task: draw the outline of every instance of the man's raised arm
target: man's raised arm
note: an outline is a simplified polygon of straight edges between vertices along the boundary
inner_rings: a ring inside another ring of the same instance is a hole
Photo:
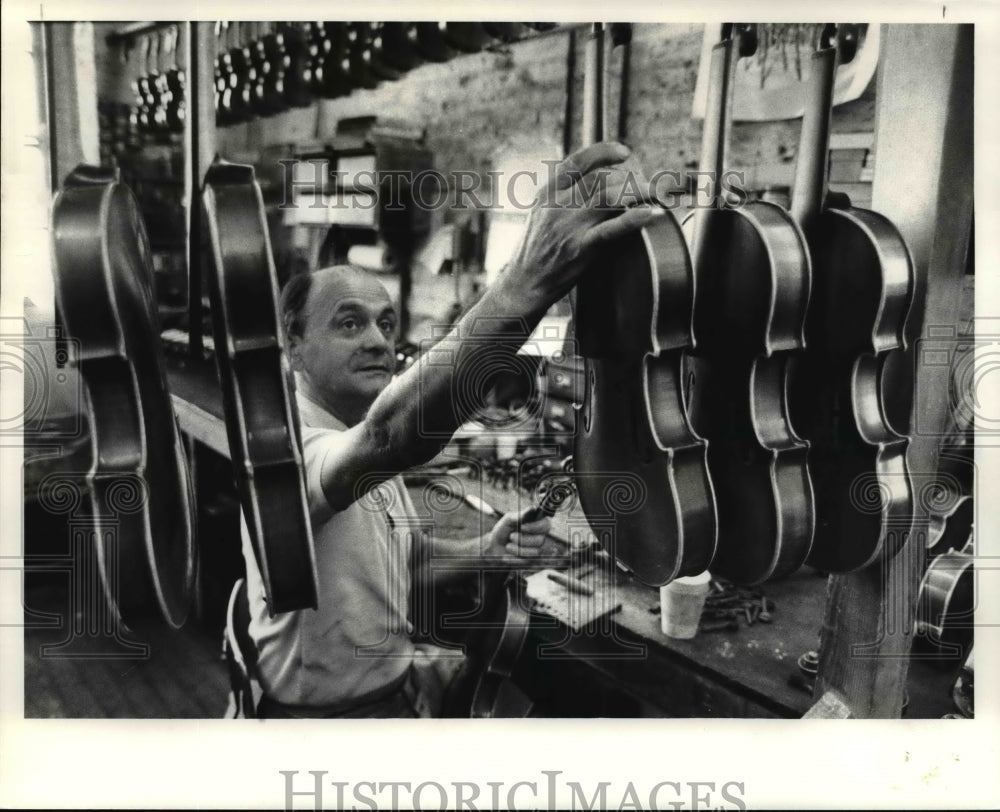
[[[434,457],[447,439],[482,406],[480,382],[491,368],[506,369],[549,307],[574,286],[598,246],[639,229],[663,212],[657,205],[625,209],[620,200],[626,184],[628,149],[620,144],[600,143],[581,150],[561,162],[530,213],[524,238],[508,267],[445,337],[395,380],[377,398],[363,421],[349,430],[347,441],[338,453],[327,455],[321,478],[323,491],[333,509],[341,509],[383,480]],[[580,195],[581,188],[599,191]]]

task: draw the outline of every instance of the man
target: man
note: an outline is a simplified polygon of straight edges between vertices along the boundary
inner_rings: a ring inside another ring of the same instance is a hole
[[[423,658],[409,637],[408,604],[411,582],[439,578],[426,564],[441,555],[514,562],[561,553],[547,536],[548,518],[528,522],[525,515],[504,515],[484,540],[444,541],[402,531],[413,526],[415,511],[397,474],[434,456],[453,431],[476,410],[476,381],[491,364],[500,369],[519,349],[550,305],[572,289],[596,247],[642,227],[660,212],[656,207],[623,208],[617,198],[626,181],[627,148],[614,144],[598,144],[572,155],[560,165],[530,215],[525,236],[507,269],[443,340],[401,375],[393,379],[396,315],[390,297],[376,278],[345,265],[292,279],[281,296],[288,357],[296,376],[302,427],[303,457],[319,575],[319,608],[268,617],[262,582],[243,528],[251,618],[250,631],[259,651],[258,672],[265,696],[259,713],[272,716],[392,717],[430,715],[432,669],[415,667]],[[578,194],[600,172],[603,180],[598,194]]]

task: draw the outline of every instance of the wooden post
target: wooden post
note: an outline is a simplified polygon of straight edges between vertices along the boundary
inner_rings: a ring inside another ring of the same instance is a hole
[[[202,326],[202,270],[201,187],[206,172],[216,153],[216,138],[214,96],[214,70],[215,48],[214,22],[189,22],[184,25],[185,34],[187,110],[184,137],[185,161],[185,199],[187,210],[187,246],[189,333],[189,352],[192,359],[201,360],[203,347]]]
[[[920,579],[925,557],[927,490],[937,470],[939,443],[948,417],[948,364],[926,362],[927,354],[952,349],[957,332],[958,306],[969,241],[973,201],[973,27],[969,25],[884,25],[877,100],[876,163],[871,206],[894,222],[906,240],[914,260],[915,298],[906,331],[910,346],[899,369],[912,374],[914,396],[909,418],[912,439],[907,458],[914,485],[914,520],[902,551],[889,562],[854,573],[830,578],[816,696],[839,695],[856,718],[893,718],[901,715]]]
[[[43,24],[43,35],[48,107],[47,111],[53,191],[57,190],[71,170],[81,163],[97,165],[99,161],[99,145],[96,78],[96,70],[93,41],[93,27],[91,23],[53,22]]]

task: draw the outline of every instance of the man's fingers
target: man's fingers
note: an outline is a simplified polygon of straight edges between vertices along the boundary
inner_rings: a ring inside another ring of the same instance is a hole
[[[545,535],[551,528],[551,521],[547,515],[533,521],[521,522],[516,529],[524,533]]]
[[[530,548],[537,549],[542,547],[547,537],[545,534],[539,534],[514,531],[509,536],[510,542],[518,545],[523,548]]]
[[[560,190],[568,188],[581,179],[585,175],[595,169],[620,163],[628,158],[631,153],[629,149],[623,145],[615,142],[600,142],[577,151],[568,156],[556,166],[552,179],[548,185],[550,189]]]
[[[584,238],[584,244],[588,247],[609,242],[634,232],[668,215],[666,211],[658,205],[639,206],[626,210],[621,214],[591,227]]]

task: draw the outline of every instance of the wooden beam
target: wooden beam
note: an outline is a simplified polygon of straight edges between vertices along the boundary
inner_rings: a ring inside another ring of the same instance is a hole
[[[891,561],[856,573],[830,577],[816,696],[837,691],[857,718],[893,718],[901,715],[926,538],[927,500],[919,498],[937,471],[938,449],[948,414],[948,364],[923,362],[928,352],[952,348],[958,329],[958,306],[969,241],[973,201],[973,27],[969,25],[884,25],[877,104],[876,157],[872,207],[894,221],[907,242],[913,257],[916,280],[914,302],[907,329],[910,346],[897,370],[904,381],[908,373],[917,397],[891,404],[899,411],[906,405],[912,437],[907,459],[914,484],[914,521],[910,528],[898,529],[909,537],[901,552]],[[891,391],[909,391],[907,387],[893,386]]]
[[[214,98],[215,38],[213,22],[189,22],[184,24],[187,88],[187,102],[184,138],[185,160],[185,199],[187,215],[187,246],[189,333],[189,354],[192,359],[201,359],[203,350],[202,321],[202,267],[203,245],[201,203],[201,188],[206,171],[214,158],[217,150]]]
[[[48,103],[47,112],[53,189],[57,190],[68,173],[80,163],[99,164],[99,144],[96,71],[93,24],[80,22],[52,22],[43,24],[43,35]]]
[[[823,694],[815,704],[803,715],[803,719],[841,719],[854,718],[850,708],[845,701],[843,697],[839,692],[831,690]]]

